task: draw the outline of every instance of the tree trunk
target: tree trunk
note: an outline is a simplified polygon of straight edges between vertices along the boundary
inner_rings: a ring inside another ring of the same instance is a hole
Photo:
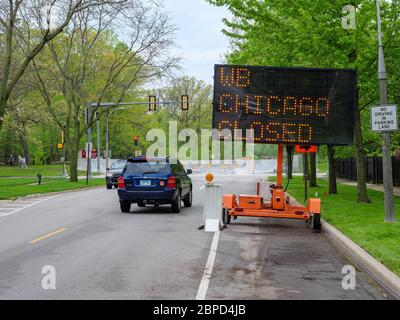
[[[366,171],[365,162],[365,155],[364,151],[363,142],[361,122],[361,117],[359,108],[357,107],[355,110],[355,136],[356,158],[357,175],[358,191],[358,197],[356,201],[366,203],[371,203],[371,202],[368,196],[367,185]]]
[[[327,147],[328,152],[329,174],[329,194],[338,194],[337,189],[336,171],[336,167],[335,152],[334,146],[330,145],[328,145],[328,149]]]
[[[311,153],[310,156],[310,169],[309,174],[310,180],[310,184],[309,184],[311,188],[316,187],[318,187],[317,180],[317,169],[316,158],[317,158],[315,153]]]
[[[293,163],[294,147],[292,146],[286,146],[287,154],[287,178],[289,179],[293,179]]]
[[[69,150],[70,170],[70,181],[73,182],[78,182],[78,160],[79,144],[78,140],[72,139],[71,139],[69,144],[68,152]],[[89,156],[91,155],[86,155]]]
[[[305,153],[303,155],[303,171],[304,189],[304,201],[307,201],[308,197],[308,188],[309,172],[308,167],[309,169],[308,155],[309,154]]]

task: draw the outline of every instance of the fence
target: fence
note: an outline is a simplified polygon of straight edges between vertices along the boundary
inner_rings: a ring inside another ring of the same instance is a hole
[[[379,184],[383,184],[383,165],[381,157],[369,157],[365,159],[366,174],[368,183]],[[337,177],[353,181],[357,181],[357,175],[356,158],[350,158],[348,159],[337,159]],[[396,157],[392,157],[393,173],[393,178],[394,186],[400,186],[400,161]]]

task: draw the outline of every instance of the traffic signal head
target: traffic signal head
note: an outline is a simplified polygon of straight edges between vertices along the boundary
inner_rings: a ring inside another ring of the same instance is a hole
[[[156,112],[157,110],[157,105],[156,96],[149,96],[149,112]]]
[[[182,95],[181,100],[181,106],[183,111],[188,111],[189,109],[189,96],[187,95]]]
[[[138,136],[134,136],[134,144],[136,148],[138,146],[139,138]]]

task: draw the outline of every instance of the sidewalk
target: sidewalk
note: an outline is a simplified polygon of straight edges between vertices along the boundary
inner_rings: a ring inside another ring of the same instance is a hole
[[[367,188],[373,190],[381,192],[384,192],[384,189],[382,185],[367,184]],[[346,185],[353,186],[357,187],[357,182],[347,181],[349,180],[338,179],[338,183],[340,183]],[[400,188],[398,187],[394,187],[394,196],[399,197],[400,197]]]

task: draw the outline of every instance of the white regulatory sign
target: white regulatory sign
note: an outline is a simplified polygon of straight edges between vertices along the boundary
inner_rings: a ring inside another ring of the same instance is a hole
[[[372,107],[371,112],[371,127],[374,132],[390,132],[398,130],[398,126],[397,105],[390,105],[392,106]]]

